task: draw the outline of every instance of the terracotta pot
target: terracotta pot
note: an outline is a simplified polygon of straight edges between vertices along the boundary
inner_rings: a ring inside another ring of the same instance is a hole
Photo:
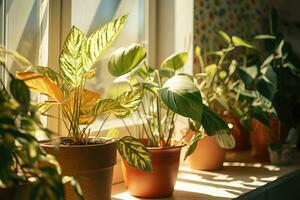
[[[176,181],[179,166],[180,158],[180,153],[183,146],[177,146],[179,147],[163,148],[148,147],[149,152],[151,153],[152,157],[153,172],[151,173],[140,170],[130,166],[124,161],[122,159],[122,169],[125,182],[131,195],[139,197],[150,198],[157,198],[171,196],[173,192]]]
[[[189,166],[193,169],[202,170],[206,170],[211,171],[220,169],[223,167],[223,163],[225,159],[225,155],[226,151],[225,149],[221,148],[214,137],[205,136],[204,138],[198,141],[197,146],[194,152],[187,158],[187,162]]]
[[[225,115],[227,116],[222,116],[222,117],[226,123],[230,123],[233,127],[231,129],[231,133],[233,136],[235,140],[235,147],[231,150],[245,150],[250,149],[250,140],[248,132],[245,129],[240,123],[239,119],[235,117],[232,115]]]
[[[276,119],[270,118],[269,121],[269,127],[266,126],[261,122],[255,119],[252,120],[252,130],[250,134],[252,148],[251,152],[253,156],[257,161],[266,162],[270,161],[268,149],[269,145],[273,142],[278,142],[280,143],[284,141],[287,136],[288,131],[288,127]],[[279,139],[279,135],[280,133],[280,137]]]
[[[0,188],[0,199],[3,200],[29,200],[29,197],[31,188],[29,184],[24,184],[26,185],[19,185],[9,188]]]
[[[113,167],[116,162],[116,147],[115,142],[111,142],[104,144],[82,145],[60,145],[58,152],[51,144],[43,143],[42,146],[47,152],[55,156],[61,166],[63,175],[73,176],[77,177],[82,189],[85,200],[106,200],[111,199],[111,190],[113,171]],[[79,199],[74,190],[74,189],[69,186],[66,186],[66,200],[75,200]]]

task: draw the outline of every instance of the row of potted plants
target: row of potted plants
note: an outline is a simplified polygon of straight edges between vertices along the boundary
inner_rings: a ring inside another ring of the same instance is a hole
[[[227,125],[221,118],[202,103],[201,92],[195,84],[193,76],[177,72],[184,66],[187,59],[187,53],[183,52],[170,57],[163,62],[160,69],[154,69],[146,65],[145,59],[147,54],[145,48],[137,44],[132,45],[127,48],[119,50],[110,57],[108,64],[109,72],[120,81],[128,83],[129,89],[114,98],[100,98],[100,95],[85,88],[85,83],[96,75],[94,65],[102,56],[119,34],[127,19],[127,15],[110,22],[95,32],[88,38],[77,28],[73,26],[66,39],[59,60],[62,75],[47,67],[31,66],[23,72],[17,72],[16,76],[18,81],[26,84],[32,91],[41,93],[50,97],[47,101],[40,103],[36,106],[44,115],[54,105],[60,105],[63,119],[69,133],[59,133],[67,136],[58,138],[59,150],[48,140],[41,143],[43,149],[54,156],[61,165],[62,175],[76,176],[82,188],[85,199],[110,199],[113,167],[116,161],[116,146],[123,159],[123,166],[126,182],[130,191],[133,195],[147,197],[158,197],[172,195],[179,165],[179,158],[181,149],[184,145],[182,141],[174,138],[175,121],[176,115],[180,115],[202,125],[207,135],[216,135],[220,143],[230,148],[235,143],[229,135],[229,129]],[[118,138],[113,128],[105,138],[99,136],[104,123],[111,116],[122,119],[134,113],[138,113],[144,131],[140,138],[129,132],[128,136]],[[97,134],[91,137],[89,126],[101,115],[105,118],[102,123]],[[66,187],[66,199],[82,198]],[[195,148],[196,142],[189,146],[186,157],[192,153]],[[196,129],[195,142],[204,136]],[[142,187],[136,188],[142,183],[146,183]],[[140,181],[144,177],[148,181]],[[158,182],[162,186],[157,188]]]
[[[221,31],[217,31],[227,44],[222,50],[204,55],[199,46],[195,51],[201,72],[192,76],[181,72],[189,55],[185,52],[175,54],[166,59],[158,68],[149,67],[146,62],[147,52],[143,45],[133,44],[126,48],[121,48],[111,55],[107,63],[110,74],[114,76],[116,85],[126,85],[119,94],[110,98],[101,98],[99,93],[86,89],[86,83],[96,75],[95,64],[100,60],[121,31],[127,19],[127,14],[100,28],[88,37],[74,26],[65,40],[59,60],[60,74],[48,67],[30,65],[24,72],[17,72],[15,80],[23,86],[15,86],[18,91],[13,97],[20,104],[18,114],[30,113],[28,86],[32,91],[47,95],[49,99],[32,107],[44,114],[53,106],[60,106],[63,121],[67,129],[67,133],[58,133],[65,136],[57,138],[58,150],[51,140],[39,142],[33,137],[36,147],[45,155],[52,154],[61,165],[62,175],[57,171],[59,177],[65,174],[77,191],[65,186],[66,199],[82,198],[81,192],[85,199],[110,199],[113,169],[118,151],[122,158],[122,167],[125,181],[132,195],[151,198],[169,196],[173,192],[179,165],[179,158],[182,147],[188,143],[185,157],[192,168],[214,170],[221,168],[225,155],[224,149],[240,149],[248,148],[249,144],[245,132],[253,127],[251,136],[265,137],[273,126],[279,126],[271,120],[270,115],[274,116],[276,110],[275,101],[279,85],[275,71],[284,68],[298,72],[288,61],[283,50],[283,42],[276,43],[275,47],[271,53],[263,62],[257,61],[258,49],[252,43],[235,36],[231,37]],[[116,129],[110,129],[104,138],[101,131],[109,117],[121,119],[128,131],[128,136],[120,137]],[[183,131],[180,140],[175,135],[176,116],[187,117],[189,127]],[[133,133],[123,119],[135,115],[139,120],[140,133]],[[210,157],[220,158],[221,162],[209,162],[205,159],[207,154],[200,153],[209,148],[215,155]],[[101,116],[98,133],[92,133],[90,127]],[[276,40],[275,35],[258,35],[253,39]],[[64,189],[60,183],[60,196],[53,199],[64,199]],[[270,142],[268,137],[263,148],[264,153]],[[21,130],[24,135],[37,130]],[[256,145],[252,140],[253,152],[257,152]],[[264,131],[257,131],[259,126],[265,127]],[[82,189],[77,184],[73,176],[76,177]],[[1,134],[1,142],[7,143]],[[52,168],[54,161],[48,159]],[[18,54],[14,53],[15,58],[21,58]],[[42,163],[37,158],[34,163]],[[4,180],[0,177],[5,186],[8,186]],[[23,104],[27,106],[24,113]],[[22,95],[26,91],[26,98]],[[208,60],[206,56],[213,57]],[[58,181],[65,180],[61,177]],[[47,129],[43,129],[47,133]]]
[[[300,78],[299,67],[292,62],[292,55],[288,44],[277,30],[274,17],[275,14],[273,10],[270,15],[270,32],[267,34],[256,35],[245,40],[236,36],[230,36],[221,30],[216,32],[224,41],[226,45],[223,49],[217,51],[206,53],[201,52],[201,48],[196,46],[195,53],[197,60],[196,65],[200,72],[195,75],[198,81],[199,88],[203,93],[205,100],[215,112],[219,113],[226,122],[230,124],[231,128],[231,132],[236,142],[235,150],[248,150],[251,142],[252,150],[252,155],[259,161],[269,161],[270,158],[273,164],[288,164],[292,163],[296,148],[296,144],[298,140],[299,128],[299,116],[296,115],[299,110],[299,95],[298,90],[295,86],[300,83]]]

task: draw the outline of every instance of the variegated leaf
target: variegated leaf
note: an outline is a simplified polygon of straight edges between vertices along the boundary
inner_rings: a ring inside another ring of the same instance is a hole
[[[131,113],[132,113],[137,110],[142,100],[143,94],[143,90],[141,89],[136,89],[138,90],[129,91],[122,93],[117,99],[122,107],[129,109]]]
[[[99,29],[90,36],[87,41],[87,50],[86,48],[87,53],[85,54],[89,55],[86,62],[85,71],[88,72],[97,61],[101,58],[112,43],[117,37],[122,29],[127,20],[127,15],[125,15],[121,17],[108,23]]]
[[[124,118],[130,114],[130,110],[120,105],[119,101],[114,99],[101,99],[101,100],[97,102],[93,109],[93,111],[94,115],[109,114],[111,114],[118,118]]]
[[[134,138],[130,136],[126,136],[122,138],[117,142],[117,148],[124,161],[126,161],[129,165],[145,171],[152,172],[153,170],[152,168],[151,155],[147,149],[139,140]]]
[[[73,25],[70,32],[65,41],[59,60],[60,67],[66,80],[74,87],[75,87],[79,86],[82,82],[84,75],[85,71],[84,68],[86,65],[85,60],[86,62],[86,45],[87,39],[85,35],[79,29],[74,26]]]

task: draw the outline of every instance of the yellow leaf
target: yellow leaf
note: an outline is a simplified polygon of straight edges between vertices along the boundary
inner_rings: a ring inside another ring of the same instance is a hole
[[[213,75],[217,70],[217,65],[215,64],[211,64],[205,67],[205,73],[209,75]]]
[[[94,116],[92,111],[94,106],[96,103],[100,98],[100,94],[97,93],[89,90],[84,89],[83,91],[81,103],[79,112],[80,120],[79,118],[80,124],[87,124],[93,121],[94,120]],[[70,94],[68,98],[67,97],[66,102],[64,106],[65,111],[72,115],[74,114],[74,108],[75,90],[73,90]]]
[[[38,92],[42,94],[44,94],[54,99],[55,101],[60,102],[61,102],[63,98],[63,94],[61,90],[57,84],[56,84],[50,79],[46,76],[33,72],[16,72],[16,76],[17,78],[22,80],[26,82],[24,83],[33,91]]]

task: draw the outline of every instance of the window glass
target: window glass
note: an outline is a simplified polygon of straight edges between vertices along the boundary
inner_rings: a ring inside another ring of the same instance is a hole
[[[110,75],[107,69],[107,59],[112,52],[117,49],[121,47],[126,47],[133,43],[138,43],[145,44],[145,0],[88,0],[90,1],[82,0],[73,0],[72,3],[71,24],[76,26],[85,33],[89,35],[102,26],[113,19],[117,18],[127,13],[129,13],[128,20],[121,33],[117,39],[113,44],[107,53],[100,62],[98,62],[96,66],[97,70],[96,78],[88,82],[88,87],[93,90],[99,92],[102,94],[107,93],[106,88],[110,88],[112,86],[114,78]]]
[[[42,52],[43,46],[45,51],[47,46],[47,29],[48,25],[47,21],[48,15],[48,0],[5,0],[5,13],[6,17],[5,22],[5,29],[6,34],[5,41],[5,47],[10,50],[15,51],[23,55],[28,59],[34,64],[47,64],[46,60],[47,56],[47,52]],[[12,72],[17,70],[20,68],[14,63],[8,63]]]

